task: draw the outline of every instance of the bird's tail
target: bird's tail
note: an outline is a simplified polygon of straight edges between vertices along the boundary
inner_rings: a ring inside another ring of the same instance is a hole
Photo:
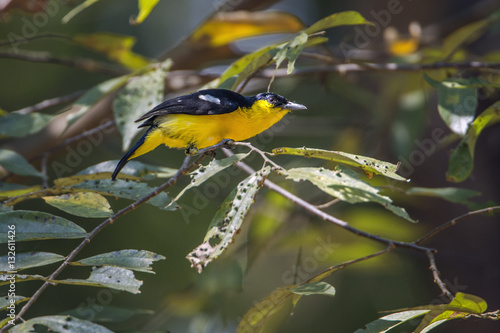
[[[150,142],[154,140],[148,140],[148,136],[153,133],[150,133],[157,127],[151,126],[137,142],[122,158],[117,165],[112,175],[112,180],[114,180],[121,170],[131,159],[144,154],[152,150],[158,146],[162,142],[155,142],[157,143]],[[147,140],[147,144],[145,144]]]

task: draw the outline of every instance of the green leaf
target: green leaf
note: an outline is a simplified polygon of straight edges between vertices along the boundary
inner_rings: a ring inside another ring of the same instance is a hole
[[[81,108],[77,112],[71,113],[67,116],[68,126],[69,127],[87,112],[94,105],[103,98],[109,94],[120,88],[126,84],[129,78],[133,76],[133,74],[130,74],[105,81],[95,86],[88,91],[76,101],[73,106]]]
[[[481,193],[477,191],[466,189],[450,187],[444,188],[425,188],[416,187],[408,189],[406,193],[410,195],[414,195],[434,197],[438,197],[451,202],[456,203],[463,204],[468,206],[475,204],[468,200],[469,198],[481,195]]]
[[[441,82],[432,79],[424,73],[424,77],[426,81],[438,90],[438,109],[440,116],[447,126],[455,133],[461,136],[465,135],[470,124],[474,118],[478,102],[477,97],[477,88],[472,85],[478,82],[476,78],[467,79],[459,78],[449,78]]]
[[[101,254],[70,263],[73,265],[100,266],[104,265],[124,268],[149,273],[153,273],[151,265],[156,261],[165,259],[165,257],[150,251],[129,249],[130,250],[122,250]]]
[[[108,195],[133,200],[137,200],[145,196],[154,191],[154,188],[149,187],[144,183],[118,179],[114,180],[108,179],[100,179],[98,180],[92,180],[69,186],[69,188],[76,189],[83,189],[97,192],[101,194]],[[160,194],[147,201],[147,203],[158,207],[165,210],[174,210],[178,208],[177,204],[170,205],[171,199],[167,193],[161,192]]]
[[[372,25],[374,24],[368,21],[359,13],[355,11],[345,11],[343,12],[335,13],[320,20],[305,30],[305,33],[311,34],[331,28],[339,26],[350,25],[355,25],[368,24]]]
[[[405,311],[391,314],[380,318],[367,324],[365,328],[356,330],[355,333],[384,333],[402,324],[429,312],[431,310],[408,310],[410,311]]]
[[[265,67],[271,63],[273,58],[279,50],[275,47],[271,47],[268,51],[258,55],[254,58],[244,67],[242,69],[239,73],[230,90],[234,90],[242,83],[248,78],[252,76],[255,72]],[[227,88],[225,85],[221,84],[218,88]]]
[[[237,327],[236,333],[244,333],[249,332],[256,333],[276,331],[276,325],[277,317],[284,312],[289,315],[292,306],[292,297],[293,293],[287,287],[282,289],[278,289],[262,300],[247,311]]]
[[[57,280],[54,282],[64,284],[94,286],[102,287],[125,291],[136,294],[140,293],[139,289],[142,284],[142,281],[135,279],[133,271],[118,267],[103,266],[98,268],[94,267],[90,276],[88,279],[73,279]]]
[[[288,59],[287,74],[290,75],[293,71],[295,62],[307,43],[308,37],[307,33],[301,32],[298,34],[287,43],[282,46],[274,57],[273,59],[276,63],[276,69],[278,69],[282,62],[286,59]]]
[[[428,306],[434,308],[434,309],[426,314],[419,325],[414,332],[416,333],[423,332],[427,332],[441,324],[449,320],[461,318],[464,318],[470,314],[483,314],[487,309],[487,303],[481,298],[477,296],[458,292],[449,304],[440,306],[436,310],[436,306]]]
[[[54,117],[53,115],[49,115],[40,113],[33,112],[35,113],[24,114],[16,113],[11,113],[7,115],[0,118],[0,136],[15,137],[23,137],[32,134],[36,133],[45,127]]]
[[[9,226],[15,226],[15,240],[20,241],[46,239],[54,239],[58,238],[67,239],[83,238],[87,236],[85,230],[74,223],[64,218],[43,212],[20,210],[0,213],[0,243],[8,243],[8,230],[12,230]]]
[[[34,176],[44,178],[43,174],[37,170],[23,157],[17,153],[13,151],[5,149],[0,149],[0,165],[9,171],[15,174],[29,176]]]
[[[15,279],[15,283],[16,283],[39,280],[43,281],[47,281],[46,277],[39,275],[14,274],[0,274],[0,285],[6,285],[11,283],[12,282],[10,281]]]
[[[3,190],[4,187],[0,187],[0,198],[10,198],[42,190],[42,186],[38,185],[34,185],[36,186],[29,187],[25,186],[16,187],[12,186],[10,190]],[[9,186],[5,186],[5,188],[9,188],[11,187]],[[11,184],[14,185],[18,185],[16,184]]]
[[[219,160],[214,159],[206,166],[201,166],[190,174],[191,178],[191,182],[173,199],[172,203],[176,202],[186,191],[190,189],[198,186],[205,182],[218,173],[224,170],[228,167],[233,165],[233,164],[246,158],[250,153],[250,151],[247,153],[236,154],[226,158]]]
[[[138,0],[139,12],[138,16],[135,18],[131,18],[129,22],[133,25],[137,25],[143,22],[151,12],[152,10],[156,5],[159,1],[160,0]]]
[[[18,304],[22,302],[28,301],[31,298],[17,295],[12,297],[6,296],[0,297],[0,311],[6,310],[9,305],[14,304]],[[1,324],[0,326],[1,328]]]
[[[414,222],[404,209],[393,205],[392,200],[388,197],[378,194],[379,189],[368,184],[360,180],[357,174],[353,171],[339,165],[336,171],[320,168],[307,167],[290,169],[282,172],[287,178],[295,181],[308,180],[324,192],[344,201],[351,203],[368,202],[375,202],[397,215],[409,221]]]
[[[94,305],[87,306],[82,306],[72,310],[65,311],[60,315],[69,315],[78,318],[83,319],[88,318],[88,314],[93,313],[92,321],[97,322],[121,322],[126,320],[136,315],[150,315],[155,314],[153,310],[144,309],[140,309],[132,308],[134,309],[118,307],[106,305],[99,305],[99,309]]]
[[[66,258],[63,256],[58,254],[46,252],[30,252],[22,253],[16,252],[15,259],[14,263],[12,261],[13,267],[8,260],[8,256],[0,257],[0,272],[17,271],[29,268],[42,266],[47,265],[64,260]]]
[[[83,217],[94,218],[102,218],[112,216],[113,212],[106,198],[97,193],[89,192],[81,192],[79,193],[66,194],[59,196],[49,196],[43,197],[46,203],[70,214]]]
[[[453,32],[444,39],[443,44],[443,54],[445,55],[445,59],[450,57],[453,53],[463,46],[471,43],[480,37],[484,32],[488,26],[492,23],[492,19],[483,19],[478,21],[470,23],[461,27]]]
[[[275,45],[271,45],[260,49],[253,52],[245,55],[240,58],[231,64],[220,77],[216,82],[216,86],[212,86],[214,82],[208,84],[203,87],[204,89],[209,88],[222,88],[225,81],[234,76],[239,74],[250,66],[253,68],[248,72],[251,73],[259,68],[270,60],[273,56],[267,55],[264,63],[260,60],[255,60],[264,55],[269,51],[275,48]]]
[[[63,25],[67,23],[75,16],[83,10],[87,8],[98,1],[100,0],[87,0],[85,1],[74,8],[63,17],[61,21]]]
[[[483,129],[500,121],[500,102],[496,102],[489,107],[476,118],[469,127],[465,136],[451,153],[447,175],[447,181],[460,182],[468,178],[473,169],[474,161],[474,153],[477,140]]]
[[[204,242],[187,255],[188,260],[191,262],[191,266],[196,268],[199,273],[211,262],[217,258],[234,240],[241,227],[243,221],[247,213],[254,201],[258,191],[266,177],[270,174],[270,167],[265,168],[251,175],[237,185],[237,186],[227,197],[215,215],[210,224],[207,234],[205,235]]]
[[[119,176],[123,174],[124,175],[137,177],[146,180],[152,180],[158,178],[169,178],[174,175],[177,171],[177,169],[147,164],[137,161],[131,160],[133,161],[129,161],[121,171]],[[110,178],[112,173],[118,164],[118,160],[109,160],[87,168],[77,173],[77,175],[89,175],[97,173],[102,173],[106,172],[110,175],[106,178]]]
[[[279,155],[283,154],[303,156],[309,158],[317,158],[331,161],[361,168],[366,173],[369,175],[373,173],[397,180],[404,181],[408,181],[403,177],[395,173],[398,170],[399,164],[397,165],[387,162],[364,156],[337,151],[331,151],[319,149],[282,147],[280,148],[273,149],[272,153],[275,155]]]
[[[172,63],[170,59],[158,66],[153,70],[131,79],[122,90],[118,93],[113,102],[113,110],[116,123],[118,129],[122,135],[123,141],[122,149],[125,151],[129,149],[131,141],[142,130],[137,128],[137,124],[134,121],[158,104],[163,101],[164,83],[167,73]]]
[[[336,292],[334,287],[329,284],[325,282],[310,282],[288,289],[292,292],[299,295],[321,295],[334,296]]]
[[[324,282],[310,282],[299,285],[294,285],[275,290],[268,296],[248,310],[240,322],[237,329],[236,333],[251,332],[273,332],[277,330],[276,326],[278,322],[290,313],[290,312],[303,295],[321,295],[334,296],[335,290],[332,286]]]
[[[60,332],[83,333],[113,333],[112,331],[100,325],[84,320],[79,319],[69,316],[44,316],[30,319],[24,322],[17,324],[9,330],[13,333],[38,332],[39,330],[35,327],[43,326],[48,328],[50,332]]]

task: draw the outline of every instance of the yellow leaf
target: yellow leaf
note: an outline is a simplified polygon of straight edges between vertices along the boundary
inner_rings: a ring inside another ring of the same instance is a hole
[[[255,12],[237,11],[235,12],[223,12],[218,14],[200,26],[190,37],[190,42],[204,46],[217,47],[228,44],[236,40],[265,34],[280,33],[294,33],[303,29],[305,25],[295,16],[287,13],[277,12]]]
[[[41,185],[37,185],[31,187],[19,189],[3,191],[0,192],[0,198],[9,198],[18,196],[38,191],[42,189]]]
[[[152,10],[156,5],[159,1],[160,0],[138,0],[139,12],[138,16],[135,18],[131,18],[130,23],[132,25],[137,25],[143,22],[151,12]]]
[[[151,62],[143,56],[133,53],[131,50],[137,40],[133,37],[101,32],[102,33],[84,34],[79,34],[74,37],[74,41],[79,44],[96,51],[105,54],[109,58],[131,69],[139,69],[144,67]]]

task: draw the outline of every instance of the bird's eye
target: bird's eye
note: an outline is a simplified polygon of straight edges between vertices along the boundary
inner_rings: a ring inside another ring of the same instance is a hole
[[[269,98],[268,96],[268,101],[269,103],[274,105],[276,102],[276,98],[274,96],[270,96]]]

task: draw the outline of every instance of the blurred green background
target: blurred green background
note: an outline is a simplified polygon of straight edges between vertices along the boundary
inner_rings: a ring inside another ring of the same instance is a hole
[[[134,329],[179,332],[233,332],[246,311],[277,288],[303,281],[327,267],[382,250],[379,244],[353,235],[306,213],[278,195],[262,189],[235,243],[200,275],[190,267],[184,256],[201,243],[211,218],[224,198],[245,175],[235,169],[228,183],[222,178],[186,194],[179,202],[192,208],[189,218],[182,211],[166,212],[146,205],[128,214],[101,232],[78,258],[121,249],[145,249],[164,255],[167,259],[154,264],[155,275],[136,273],[137,278],[144,281],[139,296],[88,287],[59,286],[49,288],[28,313],[28,317],[55,314],[85,306],[92,306],[98,315],[100,304],[153,310],[153,314],[136,316],[122,323],[109,323],[111,330]],[[312,76],[293,76],[276,79],[271,90],[307,106],[309,110],[289,116],[286,127],[279,126],[249,141],[268,151],[278,146],[309,147],[344,151],[396,162],[420,149],[416,143],[431,138],[434,129],[450,132],[437,114],[436,95],[419,73],[370,71],[349,74],[323,73]],[[423,254],[399,249],[383,256],[348,267],[326,279],[337,289],[336,297],[314,296],[304,297],[291,316],[284,316],[283,323],[275,332],[352,332],[381,316],[383,311],[447,301],[433,282],[427,259]],[[133,51],[149,58],[158,58],[188,36],[216,8],[214,1],[161,1],[142,25],[130,26],[129,17],[137,13],[137,1],[102,1],[88,8],[63,26],[60,19],[78,2],[57,2],[58,10],[39,31],[70,35],[103,31],[137,37]],[[475,294],[487,300],[490,309],[500,309],[499,217],[476,216],[444,232],[425,245],[438,248],[437,264],[451,291]],[[111,77],[64,66],[0,58],[0,109],[14,111],[47,99],[89,88]],[[376,205],[339,203],[326,211],[360,229],[387,237],[407,241],[414,240],[436,226],[468,211],[467,207],[438,199],[409,197],[386,188],[385,193],[420,223],[414,225],[397,218]],[[390,25],[407,35],[409,22],[420,22],[424,37],[430,36],[429,48],[439,44],[446,35],[463,25],[487,16],[500,8],[498,1],[417,1],[403,0],[401,13],[391,16]],[[477,202],[500,202],[500,180],[498,176],[500,133],[496,125],[482,133],[476,148],[475,168],[471,178],[458,186],[482,192]],[[374,14],[386,9],[390,1],[285,1],[272,5],[270,9],[292,13],[308,25],[330,14],[346,10],[356,10],[369,20],[374,20]],[[407,174],[412,186],[433,187],[452,186],[444,179],[451,147],[443,145]],[[105,57],[63,39],[49,38],[18,45],[20,49],[43,51],[62,57],[86,57],[105,62]],[[114,129],[73,169],[73,173],[100,162],[122,157],[121,138]],[[500,325],[491,321],[473,319],[448,323],[434,332],[497,332]],[[140,158],[143,162],[178,168],[185,153],[162,147]],[[63,254],[70,252],[79,241],[19,242],[18,251],[52,251]],[[274,180],[315,205],[329,200],[308,184],[285,182],[283,177],[273,176]],[[498,49],[499,24],[470,46],[471,59]],[[28,15],[13,10],[0,23],[0,39],[6,40],[10,31],[20,35]],[[40,199],[22,203],[17,209],[41,209],[67,218],[90,230],[102,220],[80,219],[44,205]],[[365,49],[369,60],[375,62],[399,61],[384,53],[383,36],[380,32]],[[352,26],[328,30],[329,47],[338,53],[338,44],[356,37]],[[320,161],[281,156],[274,159],[283,166],[321,166]],[[35,143],[28,138],[18,143],[3,139],[4,147],[24,148],[26,157],[36,154],[28,146]],[[89,272],[78,267],[68,267],[60,277],[87,277]],[[30,295],[39,287],[37,282],[18,284],[17,294]],[[268,80],[257,80],[244,92],[249,95],[266,89]],[[66,163],[73,145],[59,151],[52,160]],[[253,48],[263,45],[267,39],[254,39],[235,46]],[[115,212],[126,205],[127,200],[110,200]],[[36,269],[38,274],[50,274],[56,265]],[[496,92],[479,105],[483,109],[497,98]],[[295,67],[308,66],[312,60],[302,57]],[[185,179],[170,192],[174,195],[187,183]],[[227,65],[230,61],[211,63],[202,67]],[[255,158],[252,165],[259,168],[262,160]],[[111,119],[111,114],[103,114],[102,119]]]

